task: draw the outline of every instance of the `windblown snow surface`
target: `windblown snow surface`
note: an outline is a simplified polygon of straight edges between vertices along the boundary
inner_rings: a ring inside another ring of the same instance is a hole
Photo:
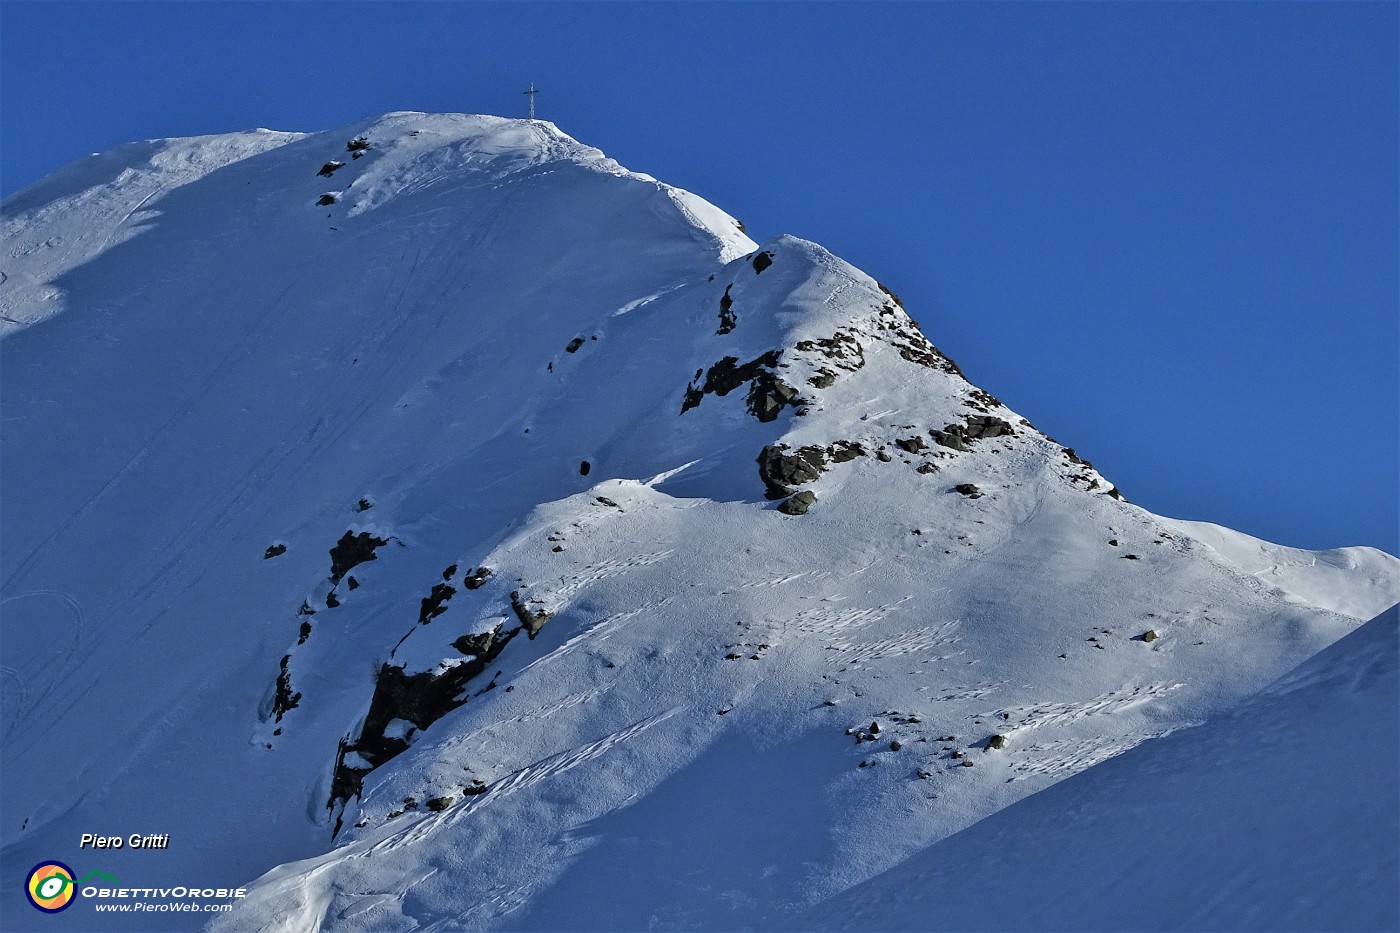
[[[1396,609],[1391,609],[1316,656],[1237,709],[1194,728],[1145,744],[997,813],[850,892],[823,903],[796,920],[799,929],[910,930],[933,926],[964,930],[1394,930],[1400,927],[1399,800],[1395,792],[1400,746],[1400,703]]]
[[[1400,560],[1364,547],[1311,554],[1144,512],[1080,457],[977,388],[923,336],[891,290],[812,243],[786,236],[755,245],[734,219],[695,196],[624,168],[543,121],[397,113],[323,134],[254,132],[133,144],[73,165],[4,202],[0,313],[3,317],[3,891],[45,858],[112,874],[128,886],[248,886],[248,896],[213,921],[216,931],[733,928],[819,922],[821,907],[1019,801],[1079,800],[1036,793],[1144,743],[1222,715],[1400,599]],[[170,833],[169,850],[79,850],[83,834]],[[206,920],[187,913],[106,914],[101,929],[186,929]],[[95,905],[81,899],[44,929],[93,929]],[[7,929],[31,929],[41,915],[8,894],[0,903]],[[938,914],[890,913],[888,923],[937,928]],[[1020,870],[1054,877],[1050,856]],[[1356,874],[1377,869],[1358,849]]]

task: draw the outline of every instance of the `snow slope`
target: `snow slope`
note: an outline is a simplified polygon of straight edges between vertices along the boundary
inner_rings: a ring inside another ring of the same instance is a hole
[[[254,886],[218,929],[616,928],[765,926],[862,881],[1016,801],[1148,739],[1221,713],[1400,598],[1400,561],[1375,551],[1347,549],[1344,560],[1275,548],[1264,577],[1231,533],[1164,520],[1128,503],[1091,466],[971,384],[921,333],[889,290],[818,246],[789,236],[754,245],[731,218],[697,197],[623,168],[542,121],[400,113],[315,135],[255,133],[141,144],[72,167],[5,202],[3,390],[3,885],[46,857],[140,881]],[[165,852],[77,852],[81,832],[170,832]],[[92,906],[80,902],[45,926],[85,929]],[[187,917],[144,914],[134,928],[189,926]],[[28,919],[26,904],[2,901],[0,920]],[[994,734],[1009,737],[1001,754],[979,752]]]
[[[1393,608],[1303,664],[1237,709],[1190,729],[1148,743],[1017,804],[912,857],[906,863],[799,917],[796,928],[870,930],[1035,928],[1045,930],[1395,930],[1400,924],[1400,777],[1400,673],[1397,669],[1397,613]]]

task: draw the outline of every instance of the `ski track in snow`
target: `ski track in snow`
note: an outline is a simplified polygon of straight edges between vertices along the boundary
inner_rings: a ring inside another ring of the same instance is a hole
[[[1168,735],[1177,729],[1132,732],[1123,736],[1099,736],[1081,740],[1070,739],[1033,744],[1015,750],[1011,769],[1019,774],[1058,778],[1082,771],[1147,741]]]
[[[960,622],[953,621],[938,625],[913,629],[897,636],[866,643],[856,643],[837,641],[826,646],[826,650],[839,656],[841,662],[858,662],[880,660],[928,651],[949,645],[957,641],[956,634]]]
[[[480,810],[602,756],[612,749],[639,736],[651,728],[683,711],[685,707],[675,707],[610,734],[599,740],[581,745],[520,769],[495,784],[488,794],[469,798],[436,815],[425,815],[402,829],[344,856],[348,859],[360,859],[414,845],[464,819],[468,819]]]
[[[596,688],[572,694],[557,702],[517,716],[491,722],[466,733],[449,737],[437,743],[435,747],[445,752],[470,745],[476,739],[488,733],[493,733],[510,726],[523,724],[549,718],[555,714],[587,703],[607,692],[607,688]],[[481,743],[475,743],[480,747]]]
[[[782,630],[802,635],[833,637],[851,629],[884,619],[914,597],[905,596],[895,602],[874,607],[847,609],[816,607],[799,612],[792,618],[779,623]]]
[[[1183,683],[1158,682],[1140,686],[1127,685],[1115,691],[1110,691],[1083,702],[1060,702],[1008,707],[981,714],[979,718],[1009,723],[1009,727],[1003,730],[1007,735],[1048,726],[1065,724],[1089,717],[1109,715],[1152,700],[1184,687]]]
[[[558,647],[525,665],[520,671],[521,675],[537,667],[559,659],[585,645],[595,644],[604,640],[630,620],[640,616],[657,612],[672,603],[675,597],[668,596],[660,601],[624,612],[611,615],[591,625],[588,629],[571,637]]]
[[[631,570],[652,565],[664,560],[673,553],[675,549],[666,549],[625,558],[610,559],[591,566],[570,578],[562,585],[553,589],[550,594],[562,602],[566,602],[579,592],[600,581],[626,573]]]

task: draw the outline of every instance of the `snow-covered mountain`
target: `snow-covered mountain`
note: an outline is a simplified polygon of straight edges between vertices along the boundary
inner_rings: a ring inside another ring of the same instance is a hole
[[[1162,519],[1129,503],[1088,462],[973,385],[922,333],[891,290],[812,243],[786,236],[755,245],[733,218],[695,196],[624,168],[543,121],[400,113],[322,134],[256,132],[133,144],[70,166],[3,203],[3,384],[4,886],[13,891],[36,862],[54,858],[139,883],[251,888],[216,930],[611,929],[778,926],[1045,787],[1149,740],[1220,715],[1400,599],[1400,560],[1370,549],[1297,552],[1213,526]],[[81,833],[170,833],[168,851],[79,850]],[[104,928],[189,928],[189,914],[103,917]],[[52,929],[92,927],[92,903],[44,919]],[[0,900],[4,921],[29,926],[32,907]]]

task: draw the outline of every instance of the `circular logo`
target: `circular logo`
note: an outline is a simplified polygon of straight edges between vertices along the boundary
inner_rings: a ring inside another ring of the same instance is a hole
[[[64,864],[56,861],[48,861],[33,867],[26,880],[26,893],[29,901],[36,909],[48,913],[56,913],[68,907],[75,898],[76,892],[73,870]]]

